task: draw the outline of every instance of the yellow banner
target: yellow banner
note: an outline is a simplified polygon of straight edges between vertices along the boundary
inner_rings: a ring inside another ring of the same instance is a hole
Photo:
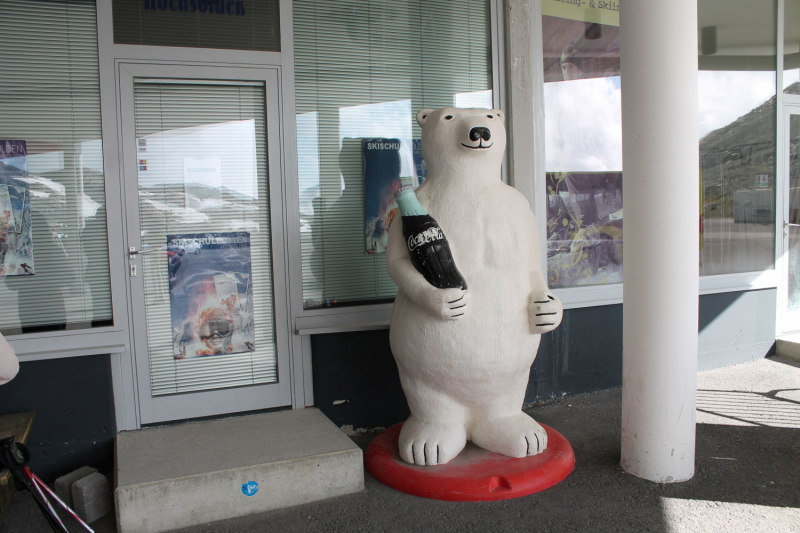
[[[551,16],[560,18],[614,26],[619,26],[619,0],[610,1],[600,0],[542,0],[542,14],[546,16]]]

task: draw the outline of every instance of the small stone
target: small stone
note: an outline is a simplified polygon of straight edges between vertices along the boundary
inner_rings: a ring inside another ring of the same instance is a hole
[[[111,489],[107,478],[101,474],[95,472],[73,483],[72,488],[72,497],[74,504],[73,510],[87,523],[91,523],[112,511],[113,507]]]
[[[74,483],[79,480],[98,471],[94,468],[84,466],[70,473],[56,479],[54,487],[56,495],[67,505],[71,508],[73,507],[73,502],[71,490]]]

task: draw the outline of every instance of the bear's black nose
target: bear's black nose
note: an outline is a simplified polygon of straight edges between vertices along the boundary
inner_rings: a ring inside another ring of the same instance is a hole
[[[484,141],[488,141],[492,137],[489,129],[485,127],[475,127],[470,130],[469,138],[473,141],[477,141],[482,138]]]

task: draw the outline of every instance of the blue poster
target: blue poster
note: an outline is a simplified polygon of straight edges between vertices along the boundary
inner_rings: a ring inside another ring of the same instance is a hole
[[[169,283],[174,359],[183,359],[255,351],[255,333],[252,290],[250,244],[250,234],[245,232],[168,235]]]
[[[34,268],[31,217],[31,211],[26,142],[21,140],[0,140],[0,277],[34,275]]]
[[[412,141],[413,145],[413,157],[414,167],[418,182],[420,186],[427,177],[427,167],[422,154],[421,139],[415,139]]]
[[[395,217],[399,215],[393,194],[403,185],[411,185],[416,188],[427,177],[427,170],[421,153],[420,140],[412,140],[412,158],[408,157],[407,146],[404,152],[402,140],[394,138],[374,138],[370,139],[362,139],[362,150],[364,170],[365,222],[366,252],[370,254],[384,253],[388,239],[388,228]],[[401,176],[403,166],[401,160],[404,155],[408,161],[413,159],[413,175]]]

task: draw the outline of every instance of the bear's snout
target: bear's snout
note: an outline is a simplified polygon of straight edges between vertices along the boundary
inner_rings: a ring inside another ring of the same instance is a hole
[[[475,127],[470,130],[469,136],[470,140],[474,141],[478,141],[482,139],[487,142],[491,137],[490,130],[486,127]]]

